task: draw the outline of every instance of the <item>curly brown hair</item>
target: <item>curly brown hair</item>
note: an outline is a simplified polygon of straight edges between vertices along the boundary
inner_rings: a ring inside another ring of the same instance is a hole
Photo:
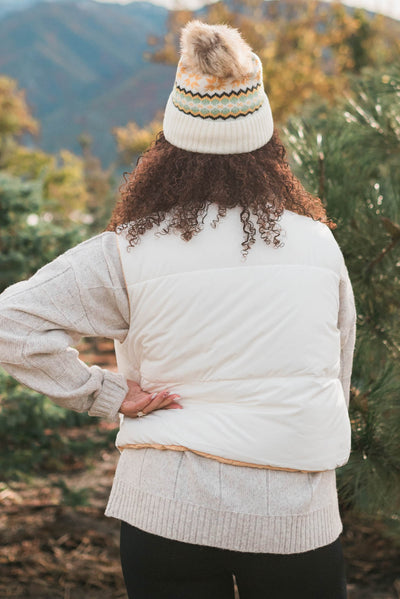
[[[128,228],[127,235],[130,246],[135,246],[146,231],[166,220],[166,225],[159,234],[168,234],[171,227],[181,231],[181,237],[187,241],[202,230],[210,203],[218,204],[218,217],[211,223],[214,228],[220,218],[225,216],[228,209],[237,206],[241,207],[240,218],[243,225],[244,236],[242,253],[245,258],[256,237],[256,228],[251,218],[251,214],[255,215],[261,239],[277,248],[283,245],[279,238],[280,230],[276,224],[284,208],[322,222],[334,230],[337,225],[327,217],[325,209],[320,199],[307,192],[299,180],[294,176],[286,159],[286,151],[275,128],[272,139],[259,149],[246,153],[225,155],[190,152],[172,145],[165,138],[163,131],[159,132],[152,145],[138,159],[136,167],[131,173],[124,172],[124,182],[119,189],[121,196],[114,209],[106,230],[118,232]]]

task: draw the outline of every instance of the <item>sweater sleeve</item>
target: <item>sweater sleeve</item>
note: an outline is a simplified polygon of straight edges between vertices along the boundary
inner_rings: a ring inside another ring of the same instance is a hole
[[[356,320],[357,316],[354,295],[347,268],[343,260],[339,289],[339,302],[338,325],[340,332],[340,343],[341,347],[340,364],[340,373],[339,377],[341,381],[346,401],[347,407],[349,407],[351,378],[356,337]]]
[[[119,409],[128,389],[125,376],[94,365],[90,367],[80,360],[78,351],[70,345],[76,344],[82,336],[105,337],[123,341],[129,329],[129,304],[114,232],[107,232],[96,236],[74,247],[37,271],[31,278],[8,287],[0,296],[0,365],[18,381],[35,390],[46,395],[60,406],[115,421]]]

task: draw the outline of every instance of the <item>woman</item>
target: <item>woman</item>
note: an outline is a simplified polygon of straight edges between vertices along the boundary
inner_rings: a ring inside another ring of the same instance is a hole
[[[176,81],[166,107],[163,130],[127,179],[107,231],[73,248],[37,272],[31,279],[12,286],[0,296],[0,362],[16,379],[45,394],[64,407],[121,422],[116,442],[121,454],[105,515],[121,519],[121,562],[129,598],[233,599],[233,573],[242,599],[283,598],[343,599],[346,592],[335,469],[347,462],[350,450],[350,426],[347,412],[354,345],[356,313],[354,297],[343,255],[331,231],[336,225],[328,219],[320,200],[307,193],[289,169],[263,86],[261,62],[236,30],[224,25],[210,26],[193,20],[183,29]],[[82,336],[105,336],[114,339],[119,373],[84,365],[70,345]]]

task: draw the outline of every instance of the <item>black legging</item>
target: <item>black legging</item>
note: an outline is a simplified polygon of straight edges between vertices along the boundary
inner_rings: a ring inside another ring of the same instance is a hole
[[[192,544],[169,539],[149,533],[122,521],[120,547],[122,568],[129,599],[234,599],[234,573],[241,599],[347,599],[344,563],[340,538],[326,546],[302,553],[285,555],[277,554],[242,552]]]

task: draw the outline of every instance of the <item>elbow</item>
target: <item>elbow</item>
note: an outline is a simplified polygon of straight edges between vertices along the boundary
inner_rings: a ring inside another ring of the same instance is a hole
[[[23,347],[24,343],[20,328],[17,323],[17,319],[13,313],[13,308],[0,303],[0,365],[13,364],[19,364],[23,363]]]

